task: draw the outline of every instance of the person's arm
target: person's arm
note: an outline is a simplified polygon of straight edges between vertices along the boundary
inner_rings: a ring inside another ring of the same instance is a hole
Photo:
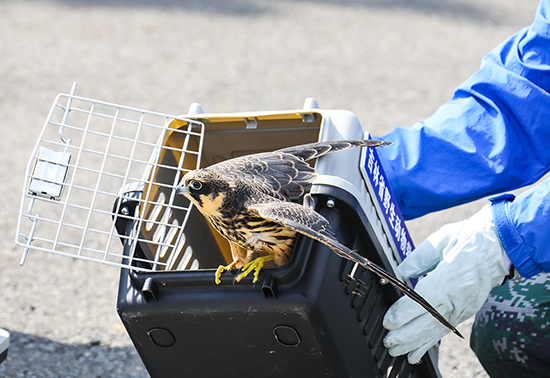
[[[493,219],[501,242],[505,251],[519,274],[526,278],[531,277],[543,271],[550,272],[550,179],[547,179],[524,192],[515,198],[511,195],[499,196],[500,201],[494,199],[491,207]]]
[[[382,162],[405,218],[410,219],[480,198],[534,183],[546,173],[550,166],[550,93],[550,0],[541,0],[533,25],[517,33],[498,46],[485,57],[478,72],[457,88],[452,98],[427,119],[410,127],[400,127],[380,139],[395,143],[380,152]]]
[[[456,91],[454,96],[431,117],[409,129],[400,128],[382,139],[396,143],[379,152],[404,216],[411,218],[486,196],[532,183],[541,178],[550,166],[550,21],[550,0],[541,0],[533,26],[517,33],[486,56],[480,70]],[[500,285],[508,273],[510,261],[520,274],[529,277],[543,270],[550,271],[550,254],[548,247],[550,240],[550,180],[545,180],[516,197],[503,194],[492,199],[492,206],[486,206],[469,220],[444,226],[416,248],[397,268],[403,279],[430,273],[416,285],[416,291],[423,296],[453,324],[457,325],[477,312],[493,287]],[[392,356],[407,354],[409,362],[418,363],[423,354],[449,332],[407,298],[400,298],[386,313],[383,325],[390,331],[383,341]]]

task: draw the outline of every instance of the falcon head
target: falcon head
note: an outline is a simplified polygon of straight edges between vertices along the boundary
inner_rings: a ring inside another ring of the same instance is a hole
[[[227,180],[217,173],[206,169],[198,169],[185,174],[179,185],[176,189],[176,194],[183,195],[193,202],[201,212],[208,214],[218,213],[231,187]]]

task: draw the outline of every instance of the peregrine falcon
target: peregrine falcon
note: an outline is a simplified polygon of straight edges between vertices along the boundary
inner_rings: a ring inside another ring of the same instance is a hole
[[[315,169],[306,161],[337,151],[360,147],[375,147],[392,144],[387,142],[375,140],[343,140],[339,141],[312,143],[230,159],[207,167],[186,173],[176,190],[177,194],[185,195],[197,208],[220,234],[229,241],[233,260],[228,266],[220,266],[216,272],[215,279],[219,285],[222,271],[240,267],[244,271],[237,276],[237,282],[254,270],[254,283],[258,280],[259,273],[265,263],[272,260],[276,266],[282,266],[289,260],[296,235],[300,233],[324,244],[341,257],[354,261],[378,275],[420,304],[448,328],[461,337],[460,333],[421,296],[382,268],[340,243],[331,231],[329,222],[309,206],[304,206],[290,200],[300,197],[317,176]]]

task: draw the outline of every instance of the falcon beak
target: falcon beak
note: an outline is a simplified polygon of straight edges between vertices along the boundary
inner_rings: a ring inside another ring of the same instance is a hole
[[[184,185],[182,184],[176,188],[176,194],[180,195],[184,195],[190,193],[189,189]]]

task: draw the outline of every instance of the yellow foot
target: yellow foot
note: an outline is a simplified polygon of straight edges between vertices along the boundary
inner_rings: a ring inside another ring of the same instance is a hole
[[[250,262],[242,267],[243,272],[236,277],[236,281],[238,282],[248,275],[251,271],[255,270],[253,283],[258,282],[259,272],[263,267],[265,263],[274,259],[274,255],[269,254],[265,256],[260,257]]]
[[[220,265],[217,270],[215,274],[215,283],[219,285],[221,282],[221,278],[220,280],[221,275],[225,270],[230,271],[235,268],[238,262],[235,260],[230,264],[226,266]]]

